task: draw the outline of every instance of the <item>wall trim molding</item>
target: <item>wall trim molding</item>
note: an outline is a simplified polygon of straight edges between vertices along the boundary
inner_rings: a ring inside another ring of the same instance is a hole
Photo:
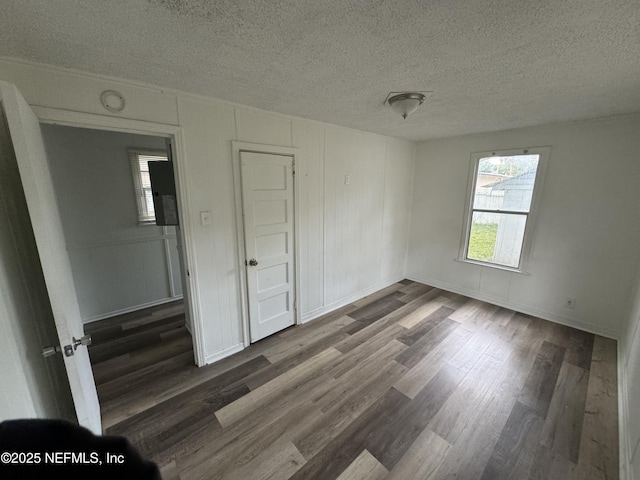
[[[117,310],[103,314],[96,315],[91,317],[83,318],[81,323],[86,324],[129,313],[144,309],[172,302],[183,299],[183,295],[178,295],[173,297],[169,297],[141,304],[135,306]]]
[[[243,350],[245,347],[243,342],[230,346],[213,354],[207,355],[205,358],[205,364],[211,364],[234,354]]]
[[[487,302],[502,307],[514,310],[521,313],[535,316],[542,319],[588,332],[619,341],[620,332],[615,329],[604,327],[587,322],[580,321],[559,315],[527,305],[508,301],[502,298],[458,286],[417,274],[412,274],[408,273],[406,277],[408,279],[426,284],[431,286],[467,296],[471,298]]]
[[[316,319],[337,309],[354,302],[385,288],[406,278],[401,274],[392,278],[392,279],[380,282],[373,286],[341,299],[337,301],[306,313],[302,315],[300,323],[304,324]]]
[[[622,342],[618,342],[617,357],[618,383],[618,416],[619,438],[619,460],[620,480],[634,480],[634,475],[630,463],[632,458],[633,452],[631,452],[632,445],[630,443],[629,432],[627,427],[629,420],[628,389],[628,382],[626,364],[625,358],[626,354],[621,347]]]
[[[143,243],[157,242],[177,238],[176,234],[169,234],[165,235],[157,235],[145,237],[126,239],[117,239],[104,241],[93,243],[87,243],[67,244],[67,251],[74,251],[92,249],[105,248],[124,245]]]

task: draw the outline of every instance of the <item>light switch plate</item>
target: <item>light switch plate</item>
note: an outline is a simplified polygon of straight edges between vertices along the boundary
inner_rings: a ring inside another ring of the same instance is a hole
[[[211,225],[211,219],[210,212],[208,211],[201,211],[200,214],[201,220],[201,224],[202,226],[206,226]]]

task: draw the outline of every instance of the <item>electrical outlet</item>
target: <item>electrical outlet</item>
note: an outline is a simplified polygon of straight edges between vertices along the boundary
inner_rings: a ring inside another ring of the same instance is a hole
[[[566,308],[570,309],[574,309],[576,305],[576,298],[574,297],[564,297],[563,302],[564,300],[563,306]]]

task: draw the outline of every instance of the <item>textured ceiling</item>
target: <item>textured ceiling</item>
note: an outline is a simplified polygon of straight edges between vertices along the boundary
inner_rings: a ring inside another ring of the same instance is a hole
[[[417,140],[640,111],[640,4],[639,0],[317,0],[81,0],[1,0],[0,54],[150,83],[274,111],[378,133]],[[405,121],[382,103],[389,91],[434,91],[422,107]]]

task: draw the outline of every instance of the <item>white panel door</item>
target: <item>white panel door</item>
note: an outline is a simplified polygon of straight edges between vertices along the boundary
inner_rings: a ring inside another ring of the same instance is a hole
[[[293,160],[291,156],[240,151],[243,205],[250,333],[251,342],[258,341],[295,323],[294,302],[294,213]]]
[[[0,95],[12,141],[47,289],[61,346],[71,345],[74,337],[79,339],[84,335],[78,303],[59,213],[38,120],[29,106],[14,85],[0,81]],[[71,356],[63,356],[79,424],[101,435],[101,423],[99,403],[87,348],[81,345]]]

